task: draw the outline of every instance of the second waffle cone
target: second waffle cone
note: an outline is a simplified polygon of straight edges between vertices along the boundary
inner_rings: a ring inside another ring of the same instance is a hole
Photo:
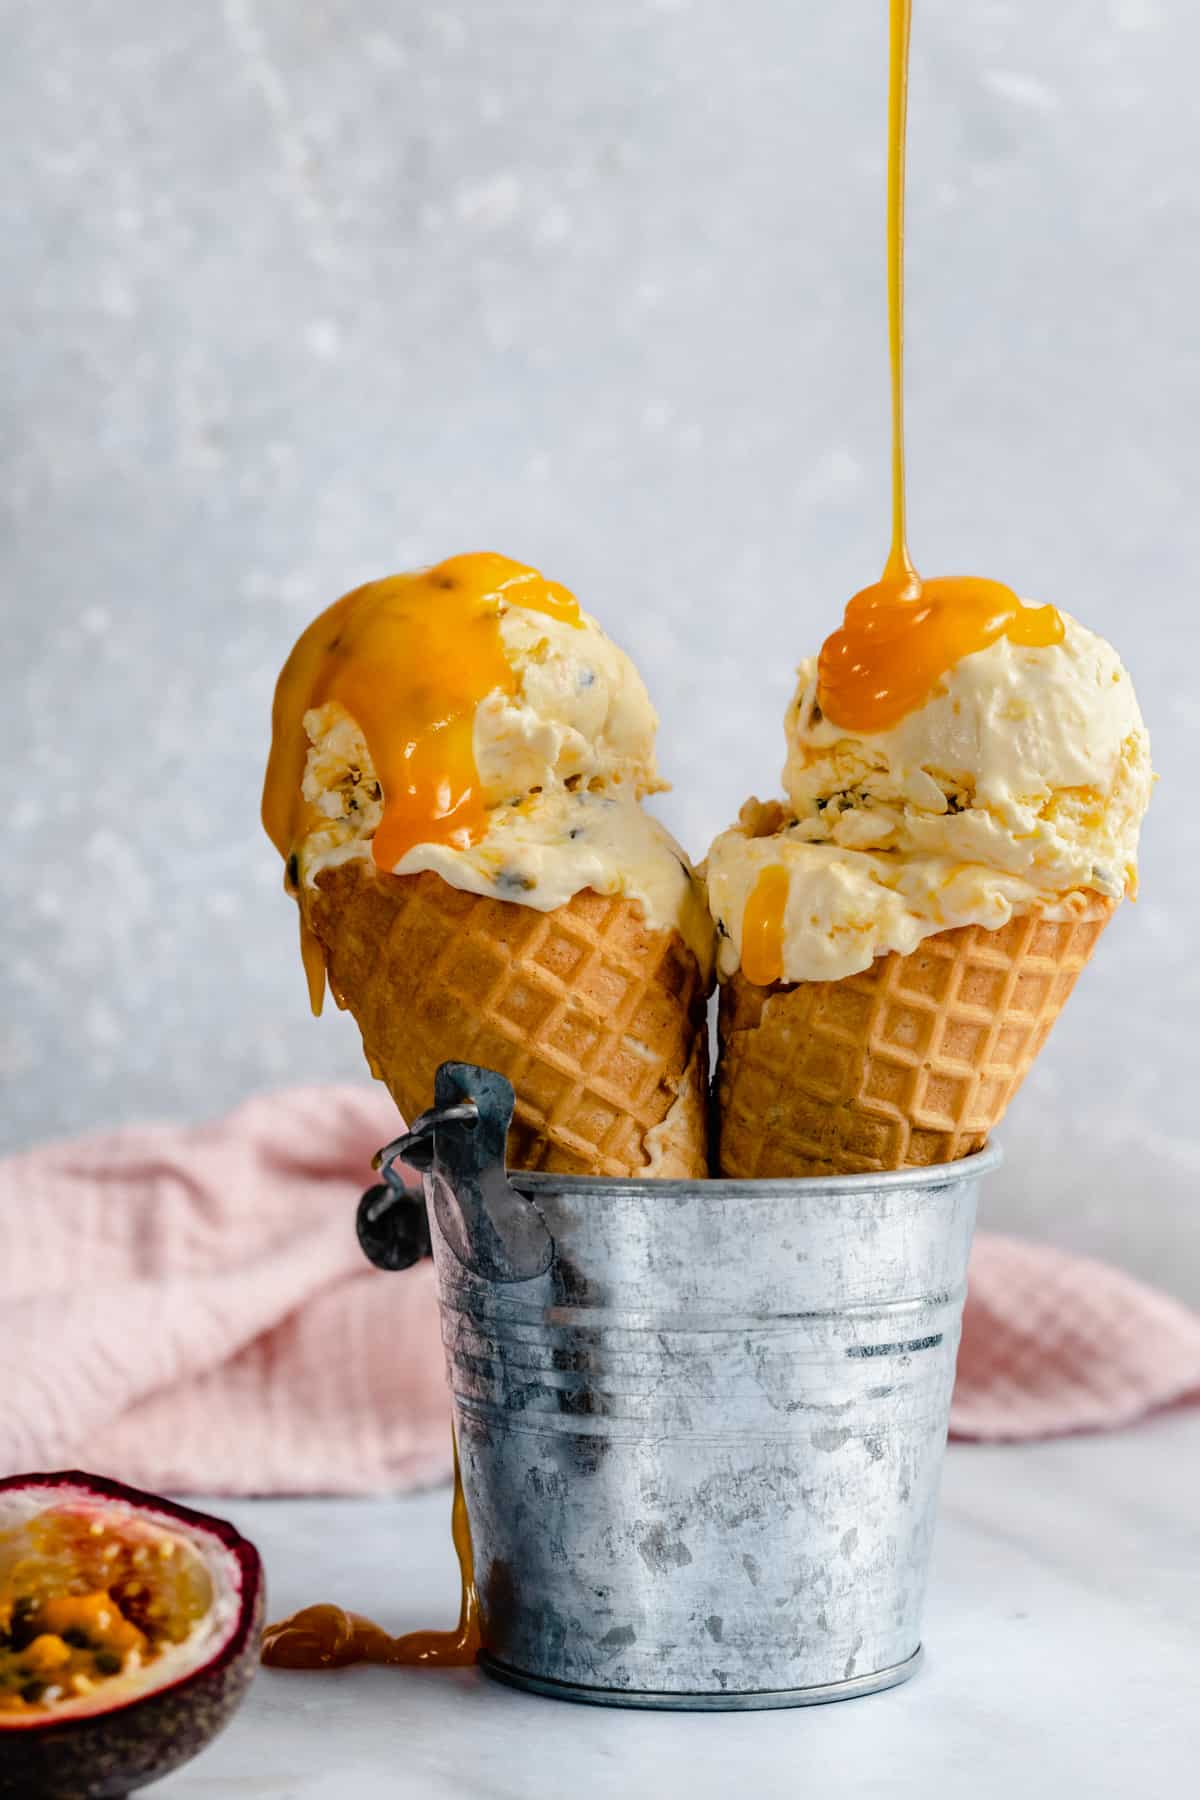
[[[719,1171],[727,1177],[762,1178],[873,1172],[953,1161],[982,1148],[1035,1060],[1117,903],[1094,896],[1070,922],[1052,923],[1033,913],[996,930],[973,926],[932,935],[908,955],[886,954],[863,973],[837,980],[757,988],[738,971],[720,990]]]

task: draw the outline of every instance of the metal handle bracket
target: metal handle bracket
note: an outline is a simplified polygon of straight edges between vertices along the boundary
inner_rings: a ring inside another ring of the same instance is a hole
[[[391,1271],[406,1268],[432,1252],[424,1196],[432,1194],[440,1233],[458,1261],[473,1275],[502,1284],[528,1280],[544,1274],[553,1260],[554,1244],[538,1210],[508,1181],[505,1162],[506,1141],[515,1106],[513,1086],[500,1074],[468,1064],[447,1062],[440,1066],[435,1081],[435,1105],[415,1121],[411,1129],[378,1152],[373,1161],[384,1181],[363,1195],[357,1215],[358,1238],[367,1258],[377,1266]],[[402,1160],[425,1175],[423,1190],[408,1184],[394,1165]]]

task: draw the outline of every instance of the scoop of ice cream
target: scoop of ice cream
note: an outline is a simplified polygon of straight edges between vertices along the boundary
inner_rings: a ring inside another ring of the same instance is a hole
[[[587,784],[623,785],[639,797],[664,788],[655,766],[656,715],[640,676],[630,659],[585,612],[574,625],[512,604],[500,616],[500,633],[505,657],[518,679],[514,694],[495,690],[479,702],[474,721],[474,753],[485,804],[490,806],[571,780]]]
[[[289,657],[277,688],[272,751],[264,795],[264,821],[288,863],[291,885],[313,884],[324,867],[360,857],[397,876],[433,870],[451,885],[549,912],[585,888],[638,900],[651,927],[679,928],[705,968],[711,967],[713,931],[703,896],[687,858],[660,824],[641,811],[642,798],[663,787],[655,765],[656,716],[635,666],[566,590],[510,559],[483,554],[454,558],[432,569],[373,583],[346,596],[310,625]]]
[[[1035,910],[1051,920],[1071,920],[1102,899],[1113,902],[1136,890],[1138,837],[1152,782],[1149,743],[1130,678],[1110,645],[1066,615],[1060,643],[1022,646],[1004,637],[954,663],[926,701],[877,734],[844,731],[821,712],[816,657],[803,662],[787,718],[786,804],[749,802],[736,826],[718,836],[706,862],[708,893],[719,936],[718,967],[724,976],[741,967],[757,982],[839,979],[865,969],[882,953],[908,954],[928,935],[966,925],[999,928],[1015,915]]]
[[[1036,647],[1015,644],[1005,637],[954,664],[925,703],[876,736],[846,733],[822,715],[817,698],[817,660],[804,661],[785,723],[788,750],[783,779],[801,840],[855,850],[938,856],[1020,878],[1039,894],[1053,898],[1083,887],[1115,899],[1136,889],[1138,834],[1152,784],[1149,742],[1129,675],[1108,642],[1065,615],[1062,642]]]
[[[271,752],[264,786],[263,817],[268,833],[286,859],[306,828],[301,794],[310,742],[304,720],[310,712],[335,702],[354,721],[369,748],[384,803],[372,846],[378,866],[391,869],[412,846],[429,841],[464,846],[484,834],[489,807],[562,781],[623,785],[639,797],[659,786],[654,763],[655,715],[634,666],[565,589],[524,565],[489,552],[451,558],[436,567],[374,581],[345,595],[306,627],[284,666],[275,693]]]
[[[716,837],[705,865],[709,903],[718,933],[718,971],[725,978],[742,966],[749,978],[768,985],[773,981],[837,980],[869,968],[874,958],[888,951],[907,954],[935,932],[972,924],[996,930],[1016,915],[1035,909],[1050,920],[1070,920],[1089,910],[1089,894],[1078,888],[1062,896],[1048,895],[1020,876],[947,856],[851,850],[834,843],[810,841],[799,824],[789,823],[780,804],[749,801],[738,824]],[[763,919],[761,899],[773,882],[777,890],[773,917]]]
[[[713,929],[700,884],[685,853],[663,826],[640,807],[635,775],[587,784],[573,769],[565,779],[548,776],[535,791],[496,800],[488,810],[486,833],[466,847],[431,842],[414,845],[390,870],[400,876],[432,870],[453,886],[550,912],[584,888],[636,899],[652,928],[679,929],[706,974],[712,968]],[[309,825],[295,849],[297,881],[313,882],[323,868],[371,855],[372,840],[382,815],[382,795],[364,735],[344,708],[335,702],[310,711],[304,719],[310,742],[303,787]],[[508,767],[520,767],[515,755]]]

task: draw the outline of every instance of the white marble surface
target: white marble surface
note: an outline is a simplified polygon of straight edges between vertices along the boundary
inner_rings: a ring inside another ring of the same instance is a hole
[[[507,1691],[469,1670],[442,1674],[361,1669],[316,1676],[261,1671],[242,1714],[210,1752],[153,1791],[165,1800],[595,1800],[730,1800],[733,1795],[853,1800],[1120,1800],[1193,1792],[1200,1719],[1200,1412],[1162,1418],[1117,1435],[1019,1447],[950,1446],[926,1622],[927,1662],[913,1683],[889,1693],[837,1706],[750,1715],[657,1715],[573,1706]],[[400,1501],[218,1503],[262,1548],[276,1613],[317,1598],[337,1598],[401,1630],[450,1618],[456,1595],[444,1492]]]

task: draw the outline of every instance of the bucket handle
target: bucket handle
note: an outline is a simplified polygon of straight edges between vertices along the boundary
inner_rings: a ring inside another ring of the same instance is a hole
[[[506,1137],[516,1104],[513,1086],[500,1074],[468,1064],[447,1062],[436,1071],[434,1107],[421,1115],[409,1131],[378,1152],[373,1163],[385,1179],[362,1196],[356,1220],[360,1244],[371,1263],[388,1270],[404,1269],[432,1253],[426,1197],[432,1194],[440,1235],[467,1272],[492,1282],[509,1283],[532,1279],[545,1273],[553,1260],[554,1243],[539,1212],[508,1180],[505,1162]],[[394,1165],[401,1160],[423,1173],[422,1186],[410,1185]]]

